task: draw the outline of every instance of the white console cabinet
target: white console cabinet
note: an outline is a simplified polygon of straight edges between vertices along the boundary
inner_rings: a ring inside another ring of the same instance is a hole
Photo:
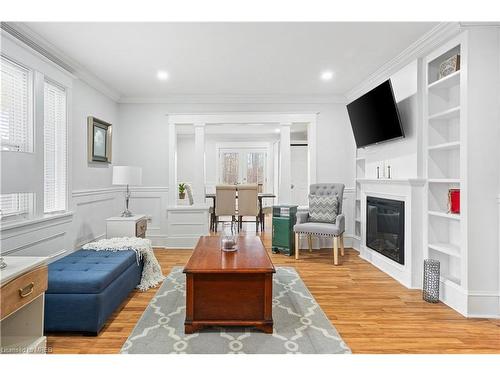
[[[147,217],[143,215],[136,215],[129,217],[111,217],[106,220],[106,238],[125,237],[138,237],[145,238],[146,234],[147,226]]]

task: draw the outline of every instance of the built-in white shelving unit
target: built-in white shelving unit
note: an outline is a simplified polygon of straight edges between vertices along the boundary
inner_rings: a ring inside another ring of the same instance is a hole
[[[426,243],[424,251],[424,257],[440,260],[441,266],[441,275],[442,289],[449,287],[463,289],[466,276],[464,261],[466,250],[466,233],[462,215],[450,213],[448,207],[448,191],[452,188],[457,188],[461,190],[461,197],[465,196],[466,192],[464,183],[466,163],[463,163],[465,152],[463,139],[466,120],[463,115],[466,104],[464,98],[467,83],[466,78],[459,70],[443,78],[439,78],[439,66],[444,60],[459,53],[462,67],[467,57],[460,37],[443,46],[424,59],[425,82],[424,87],[424,140],[425,144],[424,153],[427,180],[426,197],[427,205],[425,219]],[[448,291],[444,290],[442,295],[446,296]]]
[[[365,178],[366,161],[365,157],[359,155],[359,151],[358,149],[356,160],[356,176],[355,199],[355,203],[354,214],[355,218],[354,227],[354,238],[359,242],[361,239],[361,186],[359,180]]]
[[[427,181],[424,196],[424,258],[439,259],[441,267],[440,299],[464,315],[478,317],[500,317],[499,278],[500,269],[499,256],[498,197],[500,176],[498,142],[497,125],[500,118],[500,108],[498,104],[500,75],[498,62],[500,57],[500,29],[487,27],[465,27],[456,37],[449,40],[422,59],[420,86],[422,90],[423,169]],[[439,78],[439,65],[456,54],[460,54],[460,69],[443,78]],[[450,189],[460,189],[460,214],[450,213],[448,207],[448,193]]]
[[[454,284],[460,285],[463,278],[463,262],[461,261],[464,241],[462,237],[466,235],[460,215],[448,213],[448,191],[452,188],[460,188],[463,195],[463,180],[465,164],[462,164],[464,148],[462,143],[463,125],[464,118],[461,116],[466,104],[462,97],[466,87],[466,81],[459,70],[443,78],[439,79],[439,65],[448,58],[456,54],[460,54],[462,65],[466,56],[461,50],[462,42],[458,39],[443,46],[424,59],[425,83],[422,85],[424,89],[424,129],[425,139],[424,160],[426,160],[426,176],[428,181],[426,191],[427,213],[425,217],[427,245],[424,250],[424,257],[440,260],[443,278],[447,280],[452,280]]]

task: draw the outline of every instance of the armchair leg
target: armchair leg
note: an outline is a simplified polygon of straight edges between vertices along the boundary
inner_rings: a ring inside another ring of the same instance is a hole
[[[333,241],[333,249],[334,265],[338,266],[338,237],[336,236],[334,236]]]
[[[308,242],[308,246],[309,252],[312,252],[312,237],[309,233],[307,236]]]
[[[340,242],[341,256],[344,256],[344,238],[342,233],[340,237]]]
[[[299,233],[295,233],[295,259],[298,260],[299,258],[299,242],[300,238]]]

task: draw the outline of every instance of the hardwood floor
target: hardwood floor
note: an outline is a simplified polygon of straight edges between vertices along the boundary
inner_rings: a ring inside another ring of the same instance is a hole
[[[274,265],[285,265],[295,267],[325,313],[354,353],[500,353],[500,320],[486,319],[467,319],[442,303],[430,304],[423,301],[419,291],[409,290],[384,273],[360,258],[354,250],[348,248],[340,266],[333,267],[331,251],[325,249],[311,253],[302,250],[299,260],[279,254],[271,254]],[[157,289],[144,292],[134,291],[108,321],[98,337],[75,334],[56,334],[48,336],[48,345],[54,353],[118,353]],[[192,251],[156,249],[155,253],[166,275],[173,266],[184,266]],[[271,243],[269,230],[263,236],[264,243],[269,252]]]

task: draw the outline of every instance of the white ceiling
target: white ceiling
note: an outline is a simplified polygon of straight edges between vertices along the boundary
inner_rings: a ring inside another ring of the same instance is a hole
[[[326,23],[61,23],[46,22],[42,23],[24,23],[33,31],[95,75],[123,98],[159,98],[178,95],[343,95],[434,27],[437,23],[342,23],[338,22]],[[335,78],[328,82],[321,81],[319,77],[321,72],[328,69],[335,71]],[[156,75],[158,69],[169,71],[170,78],[164,82],[157,80]]]

